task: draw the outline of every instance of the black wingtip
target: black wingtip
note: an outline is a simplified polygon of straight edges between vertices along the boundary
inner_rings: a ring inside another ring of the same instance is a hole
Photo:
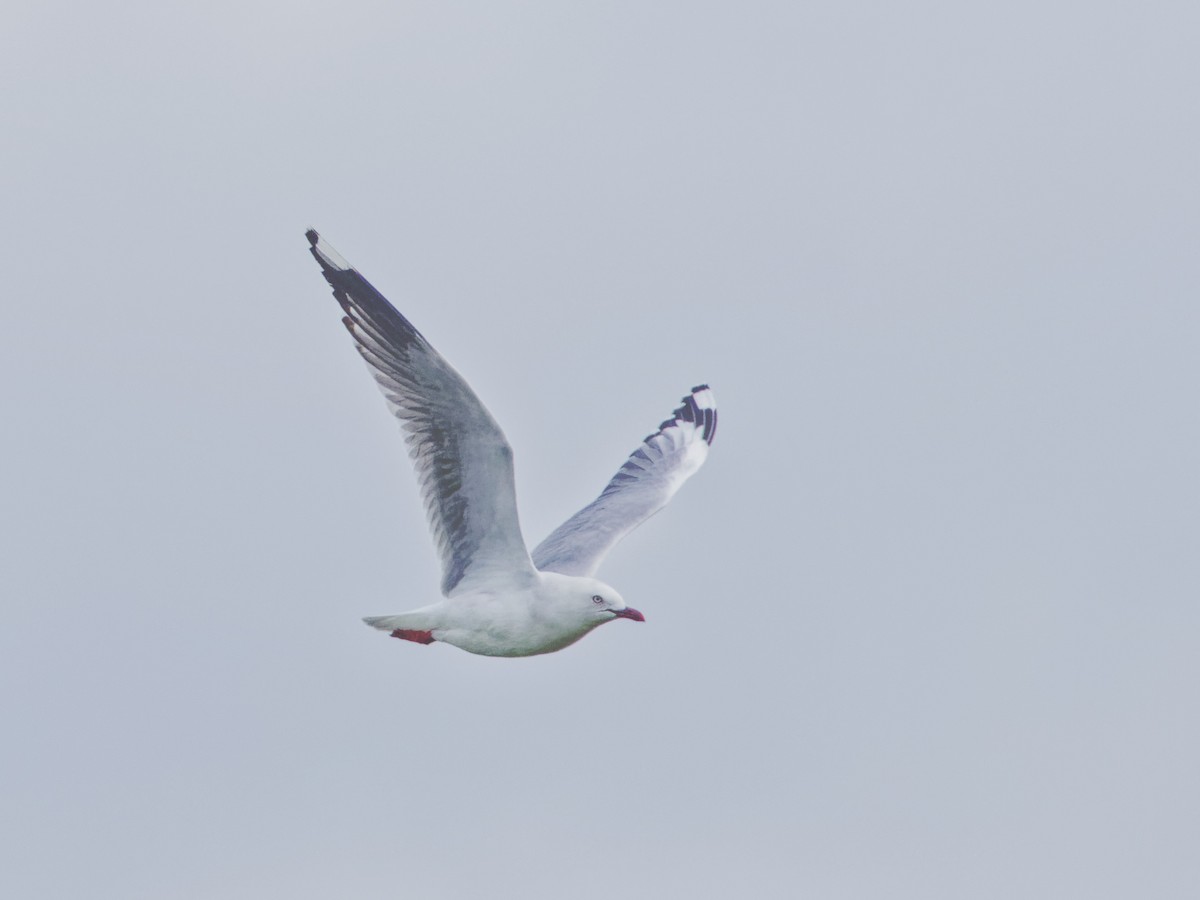
[[[702,384],[692,388],[690,393],[682,399],[682,404],[674,413],[676,420],[691,422],[702,428],[702,438],[711,445],[715,436],[717,421],[717,413],[711,395],[711,390],[707,384]],[[710,393],[703,407],[698,403],[696,397],[705,393]]]
[[[699,428],[705,442],[711,445],[715,436],[717,421],[717,413],[709,386],[704,384],[692,388],[690,393],[681,399],[681,405],[673,411],[672,418],[662,421],[658,430],[645,438],[642,443],[648,443],[668,429],[680,423],[689,423]],[[705,405],[701,406],[696,397],[706,392],[711,395],[704,400]]]
[[[352,266],[328,242],[324,240],[316,230],[311,228],[304,233],[310,244],[310,252],[322,268],[327,278],[333,275],[352,271]]]

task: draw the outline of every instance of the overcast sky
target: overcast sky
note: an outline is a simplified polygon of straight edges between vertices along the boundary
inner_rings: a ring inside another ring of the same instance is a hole
[[[0,343],[2,538],[0,893],[7,897],[136,900],[411,898],[1192,898],[1200,895],[1200,480],[1198,5],[1184,2],[847,3],[239,2],[22,3],[0,27],[0,231],[7,301]],[[440,576],[400,434],[352,347],[302,234],[312,225],[381,289],[471,382],[514,444],[523,530],[532,544],[585,503],[694,383],[714,386],[722,424],[707,465],[663,512],[621,545],[601,572],[648,621],[612,623],[558,655],[511,661],[388,640],[359,621],[435,600]]]

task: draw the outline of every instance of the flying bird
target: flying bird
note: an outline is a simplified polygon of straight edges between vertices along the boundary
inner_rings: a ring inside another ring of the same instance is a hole
[[[547,537],[529,554],[519,525],[514,483],[512,450],[499,426],[466,382],[399,311],[314,230],[307,231],[310,249],[345,314],[343,321],[405,435],[440,558],[444,599],[408,612],[363,619],[369,625],[401,639],[422,644],[442,642],[482,656],[516,657],[550,653],[571,645],[598,626],[619,618],[642,622],[645,616],[627,604],[615,589],[594,577],[604,557],[623,537],[664,506],[684,482],[702,466],[716,431],[717,415],[713,394],[705,384],[692,389],[678,409],[638,446],[596,498]]]

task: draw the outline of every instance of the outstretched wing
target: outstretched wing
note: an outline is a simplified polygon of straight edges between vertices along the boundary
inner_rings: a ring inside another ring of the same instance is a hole
[[[466,382],[386,299],[313,230],[306,232],[312,252],[346,315],[342,320],[396,417],[401,421],[443,568],[442,592],[449,597],[481,580],[493,585],[523,586],[537,578],[520,530],[515,497],[512,452],[501,430]]]
[[[538,569],[572,575],[593,575],[606,555],[623,537],[664,506],[684,482],[703,464],[716,431],[717,415],[713,394],[706,384],[694,388],[670,419],[666,421],[635,450],[598,497],[557,529],[532,552],[533,561]]]

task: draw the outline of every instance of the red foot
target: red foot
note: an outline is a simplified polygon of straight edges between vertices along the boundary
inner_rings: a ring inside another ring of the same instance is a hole
[[[415,642],[422,644],[428,644],[433,643],[435,639],[430,631],[405,629],[396,629],[391,632],[392,637]]]

